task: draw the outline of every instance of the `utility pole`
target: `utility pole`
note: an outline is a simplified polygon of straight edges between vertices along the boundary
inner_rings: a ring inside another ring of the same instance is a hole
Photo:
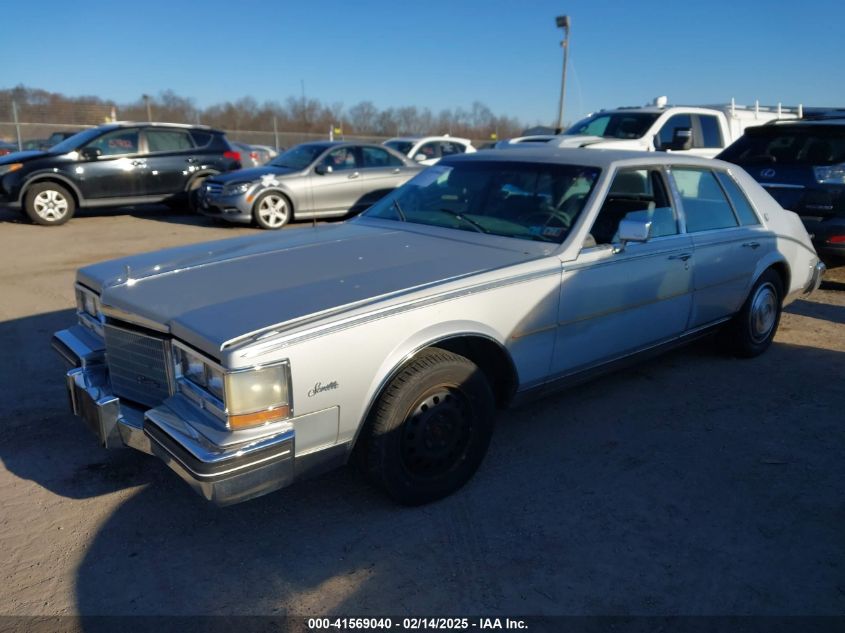
[[[13,120],[16,131],[16,134],[18,149],[20,152],[22,149],[22,140],[20,126],[18,119],[17,104],[13,99],[12,102],[12,108]]]
[[[557,27],[562,28],[564,33],[564,38],[561,44],[563,51],[563,63],[560,98],[559,105],[559,112],[556,127],[556,133],[560,133],[563,128],[564,107],[566,75],[569,44],[569,39],[571,24],[571,20],[568,15],[556,16],[556,23]]]
[[[145,103],[147,116],[147,121],[150,122],[152,121],[150,101],[150,95],[144,94],[141,96]]]

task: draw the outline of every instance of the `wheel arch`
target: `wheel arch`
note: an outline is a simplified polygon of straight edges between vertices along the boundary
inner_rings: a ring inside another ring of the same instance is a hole
[[[194,174],[187,180],[184,190],[186,193],[191,191],[193,184],[199,180],[203,180],[211,176],[219,175],[221,172],[217,170],[207,169]]]
[[[68,178],[56,173],[46,173],[33,176],[28,180],[21,189],[18,200],[19,203],[23,203],[28,192],[33,185],[39,184],[45,182],[53,182],[69,190],[74,199],[75,206],[78,208],[84,203],[84,198],[76,185]]]
[[[769,256],[762,259],[758,262],[753,275],[748,286],[746,294],[750,293],[754,285],[766,270],[772,269],[778,274],[781,280],[784,298],[790,294],[790,286],[792,279],[791,269],[787,261],[779,253],[773,252]]]
[[[287,199],[290,209],[290,220],[295,220],[295,212],[298,206],[298,203],[296,198],[288,188],[277,185],[271,185],[256,192],[251,207],[251,211],[254,211],[255,205],[259,198],[267,193],[273,192],[281,194]]]
[[[352,441],[352,450],[356,447],[374,407],[381,395],[393,379],[424,350],[431,348],[439,348],[466,357],[479,367],[487,379],[493,392],[497,407],[504,408],[511,402],[519,384],[518,370],[511,355],[495,333],[487,331],[482,327],[466,328],[446,333],[430,333],[413,337],[397,348],[382,368],[375,380]]]

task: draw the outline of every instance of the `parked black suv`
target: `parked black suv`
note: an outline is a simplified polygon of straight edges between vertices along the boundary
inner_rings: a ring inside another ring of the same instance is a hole
[[[767,190],[782,206],[800,215],[819,253],[825,255],[845,255],[845,117],[813,120],[779,121],[757,127],[747,128],[743,136],[716,157],[741,166]]]
[[[20,208],[33,222],[44,225],[65,224],[79,207],[114,206],[159,202],[174,203],[193,200],[193,193],[207,176],[240,168],[240,156],[229,145],[223,133],[206,127],[155,123],[116,123],[86,130],[74,135],[45,151],[23,151],[0,158],[0,204]]]

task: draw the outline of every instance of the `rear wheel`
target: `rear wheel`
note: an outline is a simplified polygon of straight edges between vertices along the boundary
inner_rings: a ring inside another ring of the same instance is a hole
[[[291,208],[288,200],[283,194],[272,191],[263,194],[257,199],[253,207],[253,214],[255,221],[260,228],[272,230],[280,229],[289,222],[291,215]]]
[[[776,271],[769,269],[763,273],[753,286],[748,298],[740,311],[734,318],[727,330],[727,340],[731,351],[737,356],[749,358],[761,354],[767,350],[775,336],[781,315],[783,298],[783,286],[781,278]]]
[[[66,188],[53,182],[36,183],[27,191],[24,202],[24,209],[26,214],[32,222],[47,226],[61,225],[68,221],[74,214],[76,207],[75,200]]]
[[[187,201],[189,210],[193,213],[198,213],[199,209],[199,197],[200,189],[205,181],[206,177],[197,177],[189,185],[187,193],[188,200]],[[175,206],[170,208],[176,208]]]
[[[365,438],[367,468],[373,480],[395,500],[405,505],[416,505],[440,499],[459,489],[472,477],[486,454],[493,428],[494,408],[490,386],[481,370],[467,358],[440,349],[432,348],[423,351],[392,380],[380,397],[368,422],[369,435]]]

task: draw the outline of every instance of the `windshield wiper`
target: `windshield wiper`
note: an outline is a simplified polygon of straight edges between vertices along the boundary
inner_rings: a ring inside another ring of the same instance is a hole
[[[396,198],[394,198],[391,203],[394,209],[399,217],[401,221],[407,221],[405,214]]]
[[[485,234],[490,233],[483,226],[471,219],[462,215],[459,213],[447,208],[439,208],[438,210],[454,217],[464,222],[473,228],[475,231],[480,232]]]

